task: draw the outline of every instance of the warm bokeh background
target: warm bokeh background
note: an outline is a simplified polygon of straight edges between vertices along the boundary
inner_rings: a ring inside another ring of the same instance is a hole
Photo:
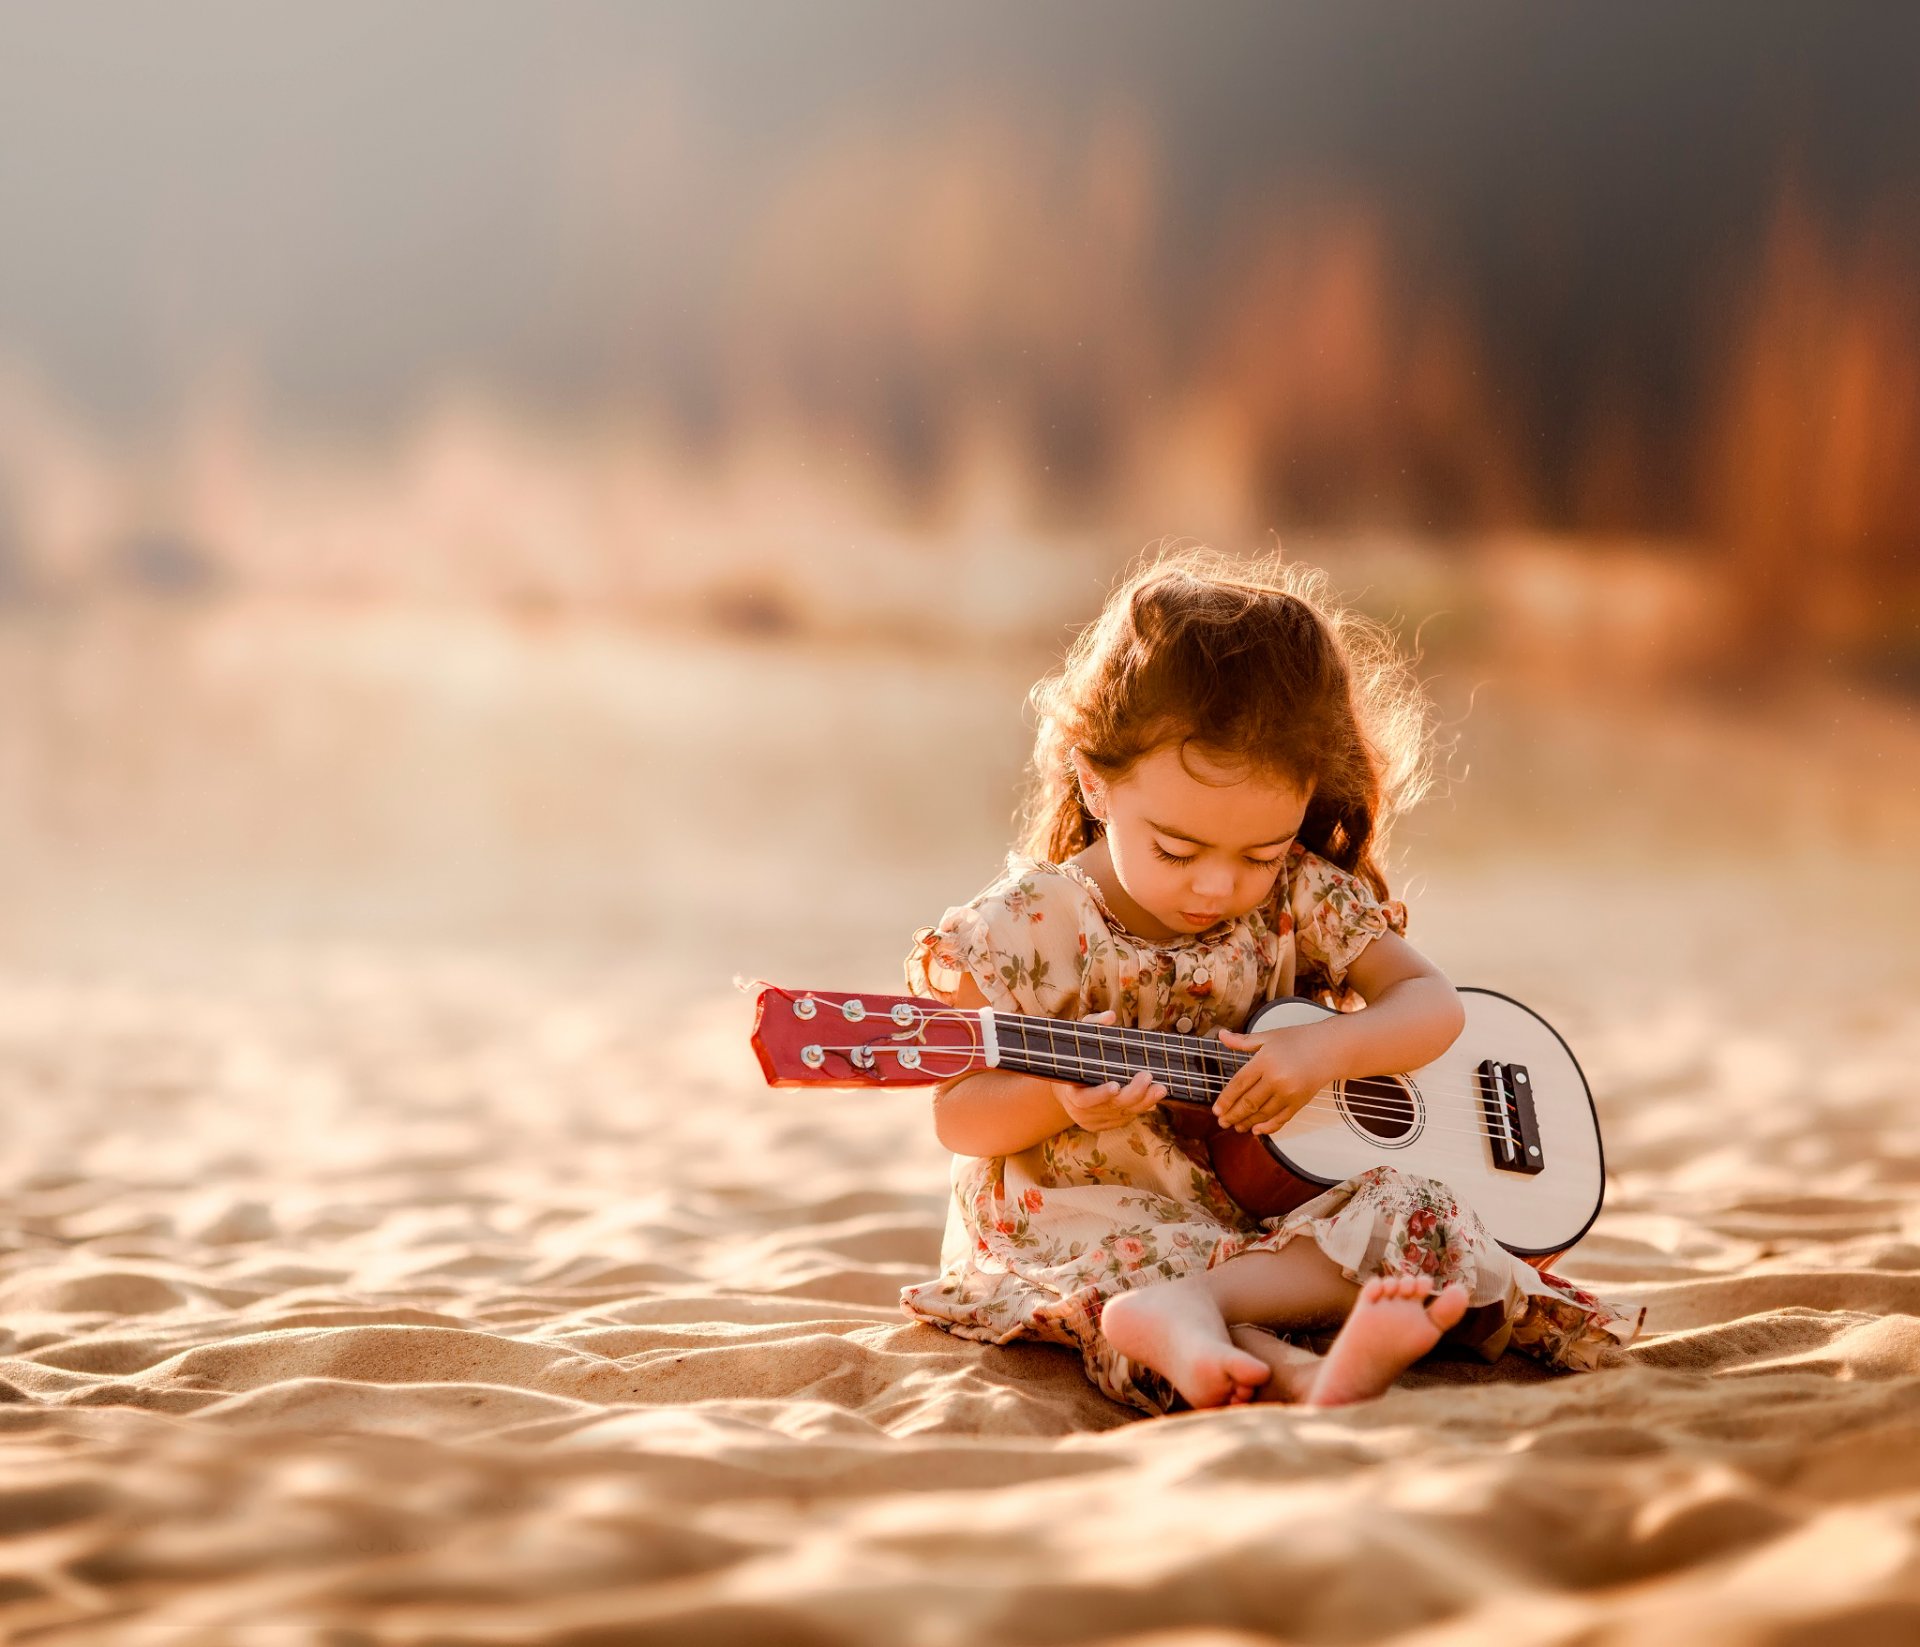
[[[1022,739],[1017,696],[1132,553],[1166,536],[1324,561],[1356,599],[1418,633],[1464,750],[1545,685],[1638,735],[1698,695],[1804,746],[1807,687],[1904,722],[1920,650],[1920,120],[1910,94],[1920,23],[1899,9],[1701,5],[1624,22],[1598,7],[1544,19],[1519,6],[1213,8],[1203,23],[1156,5],[1059,5],[901,18],[885,7],[187,5],[12,10],[0,59],[0,837],[10,906],[120,931],[147,914],[266,936],[467,938],[486,925],[655,946],[688,914],[735,920],[743,963],[763,944],[752,917],[813,858],[924,864],[920,904],[976,885],[1001,835]],[[1842,794],[1773,779],[1726,815],[1644,830],[1686,860],[1770,840],[1790,819],[1875,831],[1887,773],[1820,737]],[[1494,809],[1514,838],[1541,838],[1631,780],[1606,762],[1522,786]],[[985,740],[965,784],[929,780]]]
[[[1731,1607],[1813,1630],[1828,1592],[1719,1589],[1714,1560],[1765,1562],[1841,1513],[1841,1605],[1896,1607],[1920,1534],[1875,1486],[1920,1444],[1850,1387],[1912,1393],[1920,1343],[1871,1335],[1914,1313],[1920,784],[1920,10],[1878,5],[1019,5],[77,4],[0,14],[0,1146],[11,1212],[0,1290],[16,1431],[57,1482],[21,1525],[70,1528],[0,1594],[7,1622],[257,1616],[263,1593],[213,1582],[239,1482],[254,1494],[247,1570],[299,1572],[265,1615],[366,1624],[421,1592],[529,1609],[653,1575],[742,1574],[816,1525],[761,1490],[859,1415],[889,1437],[1080,1432],[1122,1422],[1046,1351],[976,1351],[896,1322],[888,1301],[937,1254],[945,1160],[910,1100],[776,1098],[754,1084],[735,972],[824,987],[895,987],[908,933],[987,881],[1005,847],[1028,736],[1021,697],[1132,556],[1166,538],[1309,559],[1419,651],[1441,721],[1440,788],[1391,841],[1416,940],[1453,975],[1529,999],[1566,1031],[1596,1087],[1616,1180],[1581,1274],[1656,1301],[1646,1356],[1532,1455],[1512,1456],[1508,1407],[1423,1408],[1465,1450],[1424,1461],[1485,1508],[1491,1551],[1546,1503],[1611,1505],[1577,1575],[1542,1561],[1520,1588],[1675,1578],[1644,1617],[1692,1641]],[[1367,1555],[1414,1499],[1364,1415],[1286,1458],[1359,1496],[1261,1511]],[[852,1598],[900,1550],[846,1522],[765,1593],[805,1594],[821,1639],[897,1640]],[[605,1452],[469,1452],[476,1419],[379,1405],[370,1387],[469,1388],[501,1437],[551,1439],[501,1388],[585,1401]],[[1251,1591],[1196,1582],[1118,1596],[1115,1622],[1250,1621]],[[825,1314],[903,1348],[882,1366],[717,1334]],[[482,1340],[505,1356],[565,1342],[647,1376],[617,1392],[450,1347]],[[652,1598],[667,1640],[796,1628],[796,1615]],[[1798,1461],[1841,1423],[1867,1425],[1880,1474],[1809,1486]],[[1035,1551],[1095,1573],[1039,1496],[982,1561]],[[653,1504],[644,1456],[729,1457],[743,1468],[660,1476],[661,1500],[706,1505],[714,1544]],[[1402,1628],[1388,1596],[1341,1593],[1329,1640]],[[409,1455],[316,1453],[313,1431],[411,1437]],[[994,1591],[944,1593],[954,1629],[1003,1627]],[[1044,1484],[1063,1452],[1010,1448],[994,1479]],[[1505,1640],[1570,1639],[1519,1613],[1472,1617]],[[447,1520],[498,1514],[498,1544],[444,1546]],[[1036,1588],[1018,1604],[1066,1640],[1077,1615]],[[150,1433],[132,1420],[209,1406],[219,1421]],[[613,1342],[608,1321],[719,1323]],[[1796,1409],[1726,1406],[1723,1373]],[[513,1534],[515,1492],[566,1535]],[[1732,1457],[1739,1423],[1784,1450]]]

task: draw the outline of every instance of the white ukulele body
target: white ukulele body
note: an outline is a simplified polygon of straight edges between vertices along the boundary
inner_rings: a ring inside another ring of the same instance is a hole
[[[1442,1181],[1495,1232],[1502,1245],[1521,1256],[1552,1255],[1574,1245],[1598,1214],[1603,1196],[1604,1164],[1598,1123],[1584,1075],[1564,1042],[1548,1023],[1521,1004],[1492,990],[1462,987],[1468,1020],[1457,1040],[1439,1059],[1407,1074],[1343,1081],[1319,1095],[1279,1130],[1260,1139],[1279,1166],[1312,1185],[1335,1185],[1383,1163]],[[1249,1016],[1245,1029],[1252,1032],[1311,1022],[1330,1010],[1312,1001],[1290,998],[1264,1004]]]

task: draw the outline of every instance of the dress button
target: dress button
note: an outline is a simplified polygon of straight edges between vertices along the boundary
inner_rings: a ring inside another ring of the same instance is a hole
[[[1210,979],[1210,971],[1205,965],[1195,966],[1191,976],[1192,982],[1204,984]]]
[[[1182,1033],[1189,1033],[1193,1026],[1193,1018],[1184,1015],[1176,1021],[1176,1029]]]

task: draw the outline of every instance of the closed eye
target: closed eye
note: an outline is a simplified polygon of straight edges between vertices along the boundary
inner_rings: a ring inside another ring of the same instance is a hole
[[[1169,852],[1160,846],[1158,842],[1151,842],[1152,850],[1161,860],[1173,864],[1191,864],[1199,854],[1180,855]],[[1270,858],[1256,858],[1249,856],[1243,860],[1249,864],[1262,869],[1273,870],[1284,860],[1284,854]]]

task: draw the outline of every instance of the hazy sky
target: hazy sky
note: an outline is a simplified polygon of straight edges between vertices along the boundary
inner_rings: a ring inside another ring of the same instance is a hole
[[[1252,196],[1297,182],[1349,187],[1439,227],[1507,371],[1575,388],[1598,362],[1630,356],[1652,386],[1682,369],[1702,290],[1752,252],[1789,164],[1831,222],[1903,199],[1909,248],[1920,181],[1920,6],[1716,2],[1630,6],[1061,3],[907,9],[896,4],[526,4],[487,0],[57,3],[0,7],[0,358],[22,359],[93,416],[164,414],[211,361],[246,360],[288,416],[348,424],[389,415],[449,376],[560,402],[700,382],[712,316],[705,299],[789,157],[850,119],[906,132],[943,98],[993,102],[1066,127],[1118,106],[1146,116],[1162,159],[1169,324],[1182,301],[1180,235],[1209,236]]]

